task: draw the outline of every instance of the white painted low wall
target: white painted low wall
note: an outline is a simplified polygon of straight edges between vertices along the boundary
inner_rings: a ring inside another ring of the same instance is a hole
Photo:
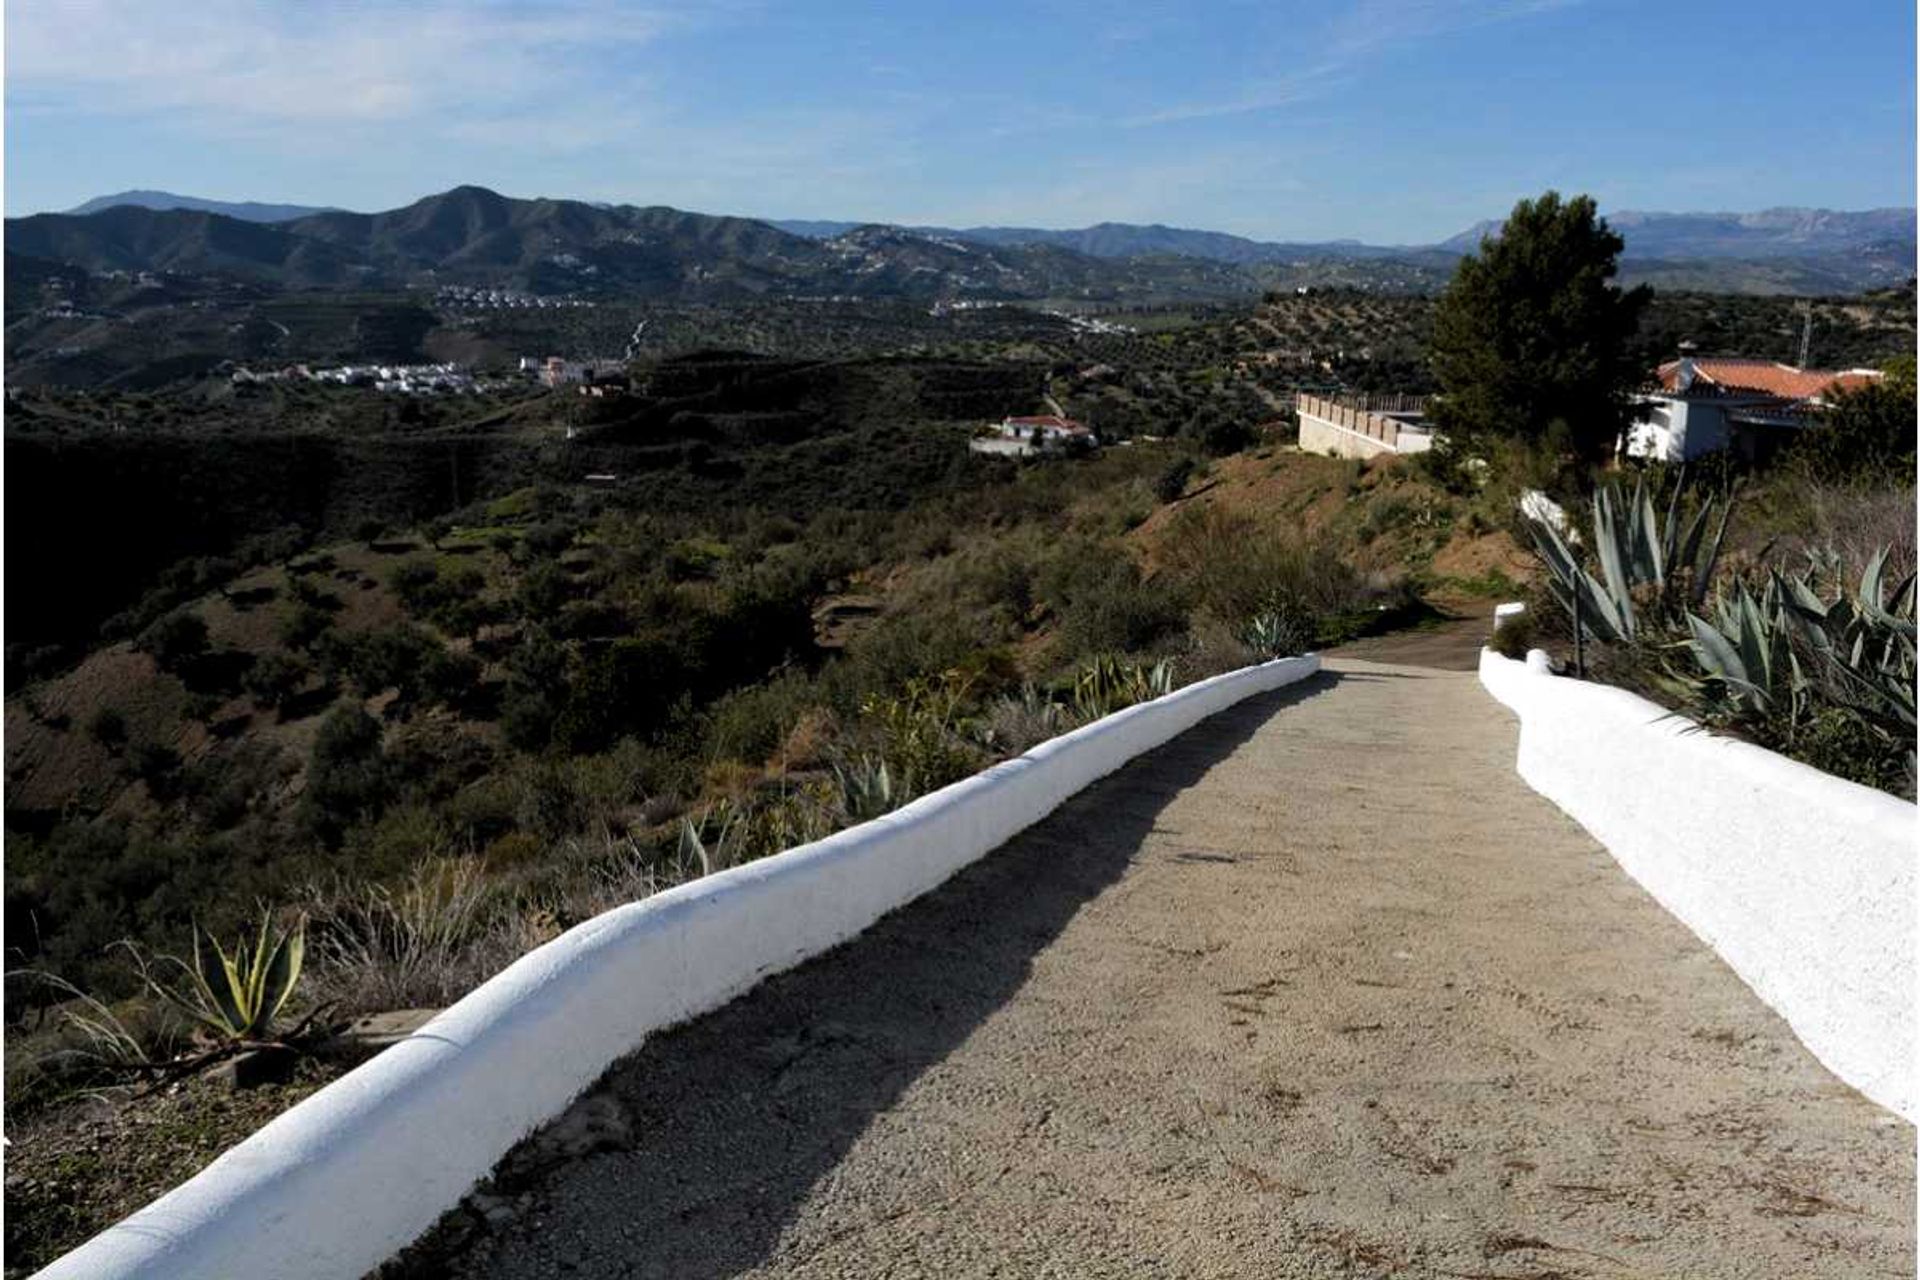
[[[1835,1074],[1878,1103],[1912,1120],[1920,1117],[1915,1088],[1915,805],[1837,778],[1750,744],[1708,734],[1690,722],[1626,690],[1550,675],[1541,663],[1522,663],[1482,650],[1480,680],[1520,721],[1518,774],[1587,829],[1643,887],[1717,952]]]
[[[1106,717],[868,823],[604,914],[520,959],[403,1042],[305,1100],[223,1155],[198,1176],[50,1265],[41,1278],[204,1280],[209,1277],[358,1278],[412,1241],[494,1167],[513,1143],[552,1117],[650,1033],[716,1008],[761,981],[847,940],[997,847],[1097,779],[1246,697],[1298,682],[1320,669],[1310,654],[1228,673]]]

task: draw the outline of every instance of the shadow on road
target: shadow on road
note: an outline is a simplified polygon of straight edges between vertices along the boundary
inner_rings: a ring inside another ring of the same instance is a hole
[[[719,1011],[656,1037],[613,1068],[571,1113],[509,1155],[486,1192],[510,1204],[532,1197],[506,1225],[487,1226],[471,1206],[448,1215],[434,1232],[379,1274],[387,1277],[548,1275],[559,1266],[578,1276],[727,1277],[766,1261],[812,1189],[832,1173],[860,1133],[1023,987],[1034,960],[1083,906],[1123,876],[1167,805],[1245,742],[1276,712],[1332,689],[1341,677],[1326,673],[1232,707],[1082,792],[1044,820],[935,891],[881,921],[855,941],[767,982]]]

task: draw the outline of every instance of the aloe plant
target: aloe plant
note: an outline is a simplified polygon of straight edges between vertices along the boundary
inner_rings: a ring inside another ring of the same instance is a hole
[[[1530,517],[1527,522],[1538,555],[1548,571],[1548,589],[1570,614],[1579,616],[1586,629],[1604,641],[1632,644],[1640,638],[1647,620],[1668,621],[1687,608],[1698,608],[1706,597],[1731,515],[1731,503],[1726,504],[1710,543],[1706,536],[1716,502],[1706,498],[1689,519],[1681,519],[1680,502],[1685,476],[1676,481],[1662,520],[1653,494],[1637,479],[1630,494],[1614,483],[1597,488],[1593,502],[1593,545],[1601,574],[1598,578],[1583,568],[1564,534],[1552,525]]]
[[[250,947],[243,937],[230,953],[212,936],[196,929],[191,964],[171,957],[182,973],[182,980],[170,985],[150,976],[146,979],[154,994],[177,1007],[226,1042],[246,1042],[267,1039],[274,1020],[295,991],[301,975],[305,949],[305,918],[293,930],[276,935],[269,920],[263,919],[257,939]]]

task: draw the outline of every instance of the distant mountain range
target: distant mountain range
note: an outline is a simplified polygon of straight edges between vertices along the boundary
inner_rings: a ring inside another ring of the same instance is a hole
[[[515,200],[478,187],[461,187],[392,211],[368,214],[292,205],[220,202],[156,191],[132,191],[88,201],[71,212],[7,220],[7,251],[89,269],[239,274],[294,287],[377,286],[434,282],[499,285],[537,290],[719,299],[767,292],[916,297],[1168,299],[1230,296],[1303,281],[1418,290],[1443,283],[1456,259],[1500,228],[1497,220],[1482,223],[1433,246],[1372,246],[1353,241],[1291,243],[1159,225],[1104,223],[1080,229],[898,227],[823,220],[762,220],[563,200]],[[1915,211],[1775,209],[1752,213],[1613,213],[1607,219],[1627,240],[1622,275],[1677,287],[1765,292],[1844,292],[1900,282],[1914,274]]]
[[[244,219],[202,209],[122,204],[83,214],[45,214],[6,221],[8,256],[35,259],[94,272],[141,271],[231,275],[292,288],[379,288],[439,284],[487,285],[539,292],[719,301],[765,294],[1006,300],[1072,297],[1116,302],[1230,297],[1258,290],[1263,282],[1228,263],[1203,258],[1109,259],[1046,244],[993,245],[875,225],[856,227],[825,239],[795,235],[759,220],[685,212],[665,207],[605,206],[566,200],[519,200],[467,185],[382,213],[316,212],[281,221]]]
[[[1854,212],[1800,208],[1775,208],[1752,213],[1677,213],[1622,211],[1605,215],[1608,222],[1627,241],[1623,259],[1761,259],[1877,251],[1889,245],[1905,245],[1909,259],[1915,242],[1915,209],[1889,208]],[[1462,253],[1475,249],[1483,236],[1498,233],[1503,222],[1489,219],[1443,242],[1437,247]]]
[[[1265,242],[1226,233],[1164,226],[1105,222],[1081,229],[1051,229],[987,226],[960,229],[929,226],[905,228],[918,234],[996,245],[1048,244],[1097,257],[1186,256],[1243,265],[1320,258],[1416,258],[1434,253],[1434,246],[1371,246],[1356,240],[1321,242]],[[804,236],[826,238],[842,234],[861,224],[818,220],[770,220],[773,226]]]
[[[271,203],[218,201],[154,190],[131,190],[111,195],[96,197],[66,212],[75,215],[86,215],[121,206],[133,206],[156,210],[182,210],[215,213],[245,221],[270,223],[287,221],[319,213],[334,211],[331,207],[322,207]]]

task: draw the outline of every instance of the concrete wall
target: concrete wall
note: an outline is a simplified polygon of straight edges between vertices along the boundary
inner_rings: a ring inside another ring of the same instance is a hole
[[[866,824],[606,913],[527,955],[404,1041],[296,1106],[223,1155],[198,1176],[54,1263],[40,1276],[65,1280],[184,1280],[234,1276],[353,1280],[417,1237],[491,1169],[513,1143],[550,1118],[651,1033],[722,1005],[761,980],[845,941],[1031,825],[1083,787],[1237,701],[1305,679],[1319,669],[1317,657],[1283,659],[1210,679],[1104,718]]]
[[[1738,741],[1710,735],[1692,723],[1624,690],[1550,675],[1542,662],[1522,663],[1482,650],[1480,680],[1521,720],[1517,772],[1594,835],[1630,875],[1717,952],[1837,1076],[1909,1120],[1920,1118],[1915,1078],[1915,806]]]
[[[983,454],[1018,457],[1031,456],[1039,452],[1029,441],[997,436],[982,436],[969,439],[969,451]]]
[[[1359,409],[1318,397],[1301,394],[1296,397],[1300,446],[1306,451],[1352,458],[1368,458],[1384,453],[1409,453],[1425,451],[1431,447],[1432,433],[1413,429],[1393,415]]]

